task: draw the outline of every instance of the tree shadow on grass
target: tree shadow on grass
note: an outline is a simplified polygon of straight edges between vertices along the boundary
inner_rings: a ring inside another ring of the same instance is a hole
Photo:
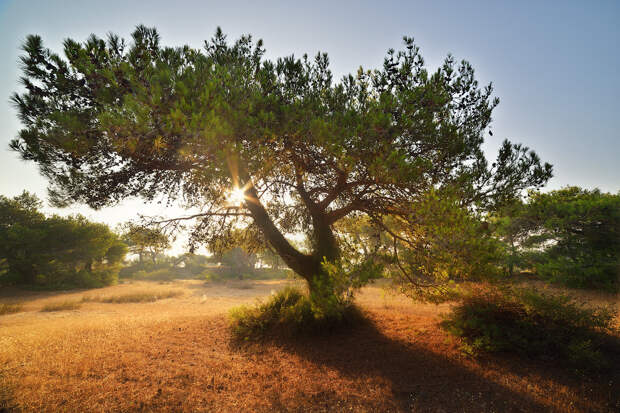
[[[297,338],[272,338],[261,344],[276,347],[288,353],[293,354],[315,365],[336,369],[341,375],[352,380],[381,378],[388,382],[392,392],[389,402],[391,410],[433,412],[542,412],[559,410],[553,406],[541,403],[525,392],[518,392],[483,376],[454,359],[416,343],[402,341],[388,337],[369,319],[360,325],[345,331],[320,336]],[[578,405],[571,406],[577,411],[592,411],[592,405],[586,400],[577,400]],[[327,410],[336,410],[339,405],[337,400],[327,400]],[[612,412],[614,401],[606,403]],[[527,376],[527,367],[519,373]]]

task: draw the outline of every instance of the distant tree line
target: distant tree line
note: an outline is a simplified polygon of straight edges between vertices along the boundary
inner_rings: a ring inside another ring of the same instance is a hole
[[[117,279],[122,261],[127,251],[127,247],[115,233],[105,224],[91,222],[81,215],[65,217],[55,215],[47,216],[40,212],[41,202],[36,196],[24,191],[21,195],[11,198],[0,196],[0,261],[0,285],[25,285],[43,288],[56,288],[95,287],[113,284]]]
[[[508,274],[513,275],[518,271],[530,270],[543,279],[575,288],[588,288],[601,289],[614,292],[620,288],[620,194],[604,193],[598,190],[587,190],[576,187],[569,187],[545,193],[532,193],[525,202],[517,202],[503,209],[494,219],[496,234],[503,243],[504,260],[503,267]]]
[[[478,216],[458,206],[456,200],[431,194],[419,206],[417,223],[399,226],[397,219],[390,222],[391,236],[364,217],[350,216],[335,228],[349,269],[358,278],[391,277],[406,295],[433,301],[449,298],[450,283],[445,283],[439,288],[428,288],[420,280],[450,280],[485,279],[531,273],[544,280],[574,288],[588,288],[617,292],[620,286],[620,196],[595,190],[568,187],[546,193],[531,192],[525,200],[517,200],[491,215]],[[208,279],[251,278],[265,276],[256,272],[258,261],[277,272],[283,263],[253,229],[234,229],[225,237],[217,237],[206,245],[213,255],[209,257],[188,253],[175,258],[165,256],[164,252],[170,245],[170,239],[161,229],[129,223],[124,226],[119,236],[104,224],[90,222],[81,216],[63,217],[55,215],[47,217],[40,211],[41,201],[34,195],[25,192],[13,198],[0,197],[0,285],[27,285],[46,288],[94,287],[112,284],[117,280],[126,252],[138,255],[138,260],[124,268],[121,275],[149,279],[204,276]],[[417,274],[413,280],[402,275],[413,272]],[[369,267],[368,262],[380,263]]]

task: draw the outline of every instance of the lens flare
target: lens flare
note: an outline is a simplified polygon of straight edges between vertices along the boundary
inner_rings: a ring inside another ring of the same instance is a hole
[[[244,203],[245,197],[244,190],[240,188],[233,188],[229,193],[226,199],[228,204],[234,206],[240,206]]]

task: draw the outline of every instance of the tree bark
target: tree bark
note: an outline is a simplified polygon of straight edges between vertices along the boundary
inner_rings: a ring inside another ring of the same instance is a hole
[[[311,291],[316,289],[317,281],[326,281],[327,276],[322,265],[324,261],[333,261],[338,260],[340,256],[337,241],[328,222],[327,216],[316,211],[311,211],[315,245],[312,254],[303,254],[292,246],[276,226],[261,203],[254,188],[250,187],[246,192],[246,198],[245,205],[255,222],[261,229],[267,240],[286,264],[296,273],[306,280]]]
[[[290,244],[273,222],[258,198],[256,191],[252,186],[246,192],[246,197],[245,206],[250,212],[254,221],[262,231],[267,240],[288,266],[295,272],[307,280],[311,280],[315,271],[316,267],[312,256],[301,253]]]

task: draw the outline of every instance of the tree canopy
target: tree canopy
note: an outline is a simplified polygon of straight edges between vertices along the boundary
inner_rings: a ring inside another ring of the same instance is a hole
[[[576,187],[568,187],[545,193],[531,193],[526,203],[519,202],[500,218],[499,231],[510,244],[509,265],[517,264],[525,268],[532,268],[543,278],[577,288],[593,288],[616,291],[620,288],[620,195],[603,193],[599,190],[588,190]]]
[[[105,40],[93,35],[83,42],[67,39],[64,43],[64,57],[45,48],[40,36],[28,36],[23,46],[22,67],[25,92],[12,95],[24,127],[10,145],[26,159],[35,161],[51,182],[50,197],[58,206],[79,200],[97,209],[130,196],[179,198],[202,211],[194,217],[194,241],[207,241],[243,224],[258,231],[289,267],[313,285],[330,283],[324,263],[339,263],[341,252],[334,224],[348,216],[365,216],[376,226],[387,227],[390,216],[415,225],[417,205],[427,202],[429,192],[455,200],[455,207],[478,212],[499,207],[527,188],[539,188],[550,178],[552,168],[526,147],[504,141],[494,162],[489,164],[481,148],[497,103],[491,83],[481,88],[469,63],[449,56],[437,70],[429,72],[414,40],[405,36],[402,51],[389,50],[381,69],[359,71],[334,82],[327,54],[266,60],[262,41],[255,42],[247,35],[230,44],[220,29],[202,48],[162,46],[157,30],[138,25],[129,43],[112,34]],[[311,241],[311,251],[296,249],[286,235],[303,232]],[[236,190],[242,197],[230,196]]]
[[[170,247],[170,239],[161,229],[154,227],[135,224],[130,222],[126,224],[122,236],[123,240],[127,245],[130,253],[138,255],[141,264],[145,255],[149,255],[154,265],[157,257]]]
[[[81,216],[67,217],[54,216],[48,217],[38,211],[41,205],[40,201],[32,194],[26,192],[12,199],[0,195],[0,270],[0,284],[17,284],[50,288],[83,287],[93,287],[107,285],[116,281],[120,264],[128,248],[107,225],[90,222]]]

